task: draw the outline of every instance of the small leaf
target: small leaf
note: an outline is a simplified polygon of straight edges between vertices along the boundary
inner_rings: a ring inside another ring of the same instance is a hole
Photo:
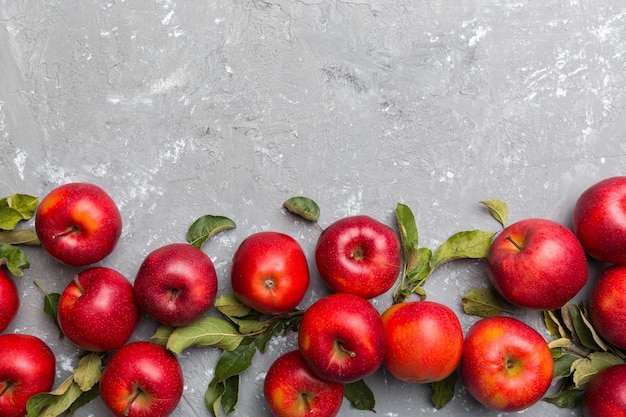
[[[240,375],[235,375],[230,377],[224,381],[224,386],[225,388],[221,398],[222,407],[227,415],[234,411],[237,403],[240,387]]]
[[[555,380],[568,377],[572,374],[572,364],[581,358],[574,355],[567,354],[563,354],[558,358],[554,360],[554,370],[553,379]]]
[[[43,286],[39,282],[35,280],[34,283],[42,292],[44,295],[44,303],[43,310],[45,314],[51,317],[56,326],[59,330],[60,334],[59,337],[63,339],[64,335],[58,323],[57,313],[60,297],[60,293],[47,293]]]
[[[217,363],[215,369],[215,376],[218,381],[224,381],[233,376],[240,374],[249,368],[253,357],[256,352],[256,348],[254,344],[240,344],[237,348],[232,351],[224,351]]]
[[[0,229],[5,230],[12,230],[16,227],[19,222],[23,220],[23,216],[16,210],[7,206],[3,206],[5,207],[0,207]]]
[[[543,401],[554,405],[560,408],[565,408],[572,409],[580,406],[582,403],[584,391],[583,390],[579,390],[574,387],[566,387],[561,390],[556,396],[549,397],[545,397]]]
[[[407,278],[407,283],[411,286],[412,284],[416,284],[421,285],[425,280],[430,275],[432,271],[431,267],[432,251],[427,248],[420,248],[415,252],[416,262],[413,266],[413,269],[408,271]]]
[[[202,317],[187,325],[176,328],[169,337],[166,345],[167,349],[179,355],[185,349],[192,346],[214,346],[227,351],[231,351],[238,347],[243,339],[243,337],[232,324],[224,320],[214,317]]]
[[[612,353],[604,352],[594,352],[589,354],[586,358],[582,358],[577,360],[572,363],[573,377],[573,381],[577,389],[584,389],[591,378],[598,372],[611,366],[624,363],[625,362]]]
[[[245,317],[251,313],[252,309],[243,303],[233,294],[225,294],[218,297],[215,302],[215,307],[223,314],[229,317]]]
[[[372,391],[363,379],[362,379],[355,382],[343,384],[343,393],[345,398],[358,410],[371,411],[375,411],[375,398]]]
[[[175,327],[167,326],[163,325],[158,327],[156,331],[151,337],[151,338],[155,343],[165,347],[169,338],[175,329]]]
[[[490,199],[479,202],[486,206],[488,210],[492,217],[496,220],[505,228],[508,217],[508,207],[506,203],[500,200],[494,199]]]
[[[93,388],[88,391],[82,393],[79,398],[74,401],[67,410],[66,417],[71,417],[74,413],[77,410],[99,396],[100,394],[99,385],[95,385]]]
[[[408,205],[398,203],[396,207],[396,218],[405,255],[410,252],[416,250],[418,247],[418,231],[415,219],[412,211]]]
[[[434,270],[443,264],[456,259],[470,258],[472,259],[485,258],[487,255],[491,246],[492,239],[495,233],[477,230],[465,231],[456,233],[449,237],[437,250],[434,254],[431,263],[431,269]]]
[[[484,318],[497,316],[506,311],[502,306],[495,292],[492,288],[486,288],[480,289],[473,287],[462,297],[462,303],[465,314],[472,315]]]
[[[570,305],[569,311],[571,316],[573,326],[575,330],[578,339],[582,345],[592,350],[606,350],[601,347],[597,342],[594,336],[595,331],[587,325],[588,321],[583,318],[583,312],[579,307],[574,305]],[[602,342],[605,347],[606,345]]]
[[[19,212],[23,220],[27,220],[31,218],[34,214],[38,203],[38,198],[36,197],[24,194],[15,194],[10,196],[3,200],[0,206],[6,203],[7,206]]]
[[[260,333],[273,324],[270,320],[260,321],[261,320],[231,318],[232,321],[238,325],[239,331],[242,334],[247,335],[256,333]]]
[[[210,412],[213,417],[217,417],[220,415],[220,411],[222,407],[221,402],[222,396],[225,390],[225,382],[219,381],[215,378],[213,378],[208,387],[205,393],[205,402]]]
[[[0,243],[0,265],[6,265],[10,273],[19,277],[23,276],[23,272],[22,269],[26,269],[30,267],[29,262],[23,250],[13,245],[4,243]]]
[[[571,336],[570,332],[566,329],[564,323],[563,325],[560,319],[560,314],[559,310],[547,310],[543,312],[544,318],[544,323],[548,331],[554,336],[558,338],[564,338],[569,339]]]
[[[67,387],[62,390],[55,390],[49,393],[44,393],[38,394],[30,398],[27,404],[27,417],[56,417],[66,412],[76,400],[80,397],[83,392],[77,384],[71,380]]]
[[[188,230],[187,235],[187,239],[188,243],[198,248],[202,246],[207,239],[224,230],[236,228],[236,224],[230,219],[224,216],[204,215],[194,221]]]
[[[81,358],[78,365],[74,371],[74,380],[83,392],[91,390],[100,380],[102,369],[102,357],[97,353],[89,353]]]
[[[4,231],[0,232],[0,243],[5,243],[15,245],[22,245],[37,246],[41,244],[41,243],[35,231],[30,229],[26,229],[24,230],[14,230]]]
[[[430,386],[433,392],[431,399],[436,409],[439,410],[443,408],[446,405],[453,399],[455,390],[455,386],[458,379],[458,372],[454,372],[446,378],[440,381],[430,383]]]
[[[318,222],[320,215],[320,209],[317,203],[311,199],[306,197],[300,196],[290,198],[283,203],[283,207],[292,213],[300,216],[306,220],[313,222]]]

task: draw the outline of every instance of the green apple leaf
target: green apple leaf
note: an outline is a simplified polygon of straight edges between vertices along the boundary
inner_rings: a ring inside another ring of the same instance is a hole
[[[80,359],[78,365],[74,371],[74,380],[83,392],[91,390],[100,380],[102,369],[102,356],[97,353],[93,352],[87,354]]]
[[[544,323],[548,331],[554,336],[558,338],[564,338],[569,339],[571,336],[571,334],[564,324],[561,319],[561,314],[560,310],[545,310],[543,313],[544,319]]]
[[[224,381],[219,381],[214,378],[209,384],[207,389],[205,393],[205,402],[210,412],[213,417],[217,417],[220,415],[221,405],[221,400],[226,388]]]
[[[72,375],[56,389],[48,393],[43,393],[37,394],[29,399],[27,403],[27,417],[54,417],[59,416],[67,411],[76,400],[80,397],[83,392],[78,385],[73,379]]]
[[[375,412],[375,399],[372,391],[363,379],[362,379],[352,383],[343,383],[343,395],[357,410],[371,411]]]
[[[224,216],[204,215],[194,221],[188,230],[187,235],[187,242],[199,249],[207,239],[224,230],[232,229],[236,227],[236,224],[230,219]]]
[[[214,346],[227,351],[231,351],[237,348],[243,339],[243,337],[232,324],[222,319],[214,317],[202,317],[189,324],[175,328],[169,337],[166,345],[167,349],[179,355],[185,349],[192,346]]]
[[[3,243],[15,245],[20,245],[39,246],[41,243],[35,231],[30,229],[26,229],[22,230],[12,230],[4,231],[0,232],[0,243]]]
[[[430,383],[430,385],[432,392],[431,400],[436,409],[438,410],[442,409],[446,405],[453,399],[455,390],[456,383],[458,379],[458,372],[454,372],[446,378],[440,381]]]
[[[298,215],[306,220],[316,223],[318,222],[320,215],[320,209],[317,203],[311,199],[306,197],[300,196],[290,198],[283,203],[283,207],[292,213]]]
[[[70,417],[81,407],[87,404],[91,401],[96,398],[100,395],[99,385],[94,385],[94,387],[87,391],[81,393],[78,399],[73,402],[68,409],[64,417]]]
[[[605,351],[609,349],[606,344],[599,337],[590,325],[588,320],[584,316],[584,311],[578,306],[574,305],[570,305],[568,309],[572,320],[572,324],[578,339],[582,345],[592,350],[601,350]]]
[[[486,257],[490,249],[493,237],[495,233],[478,230],[466,231],[458,232],[449,237],[435,252],[431,261],[431,269],[433,270],[446,263],[458,259],[477,259]]]
[[[29,262],[23,250],[16,246],[4,243],[0,243],[0,266],[4,264],[12,275],[20,277],[24,275],[23,270],[29,268],[30,266]]]
[[[602,370],[617,364],[624,364],[624,361],[614,354],[606,352],[592,352],[587,357],[578,359],[572,363],[573,375],[573,381],[576,388],[580,389],[584,389],[592,377],[597,373]]]
[[[554,369],[553,380],[556,380],[569,377],[573,371],[572,367],[573,363],[580,359],[579,357],[574,355],[568,354],[561,354],[558,358],[554,359]]]
[[[233,376],[238,375],[248,369],[256,352],[256,346],[252,343],[241,343],[237,348],[231,351],[224,351],[217,363],[215,369],[215,378],[219,381],[224,381]]]
[[[35,286],[39,288],[44,295],[44,300],[43,311],[47,316],[51,317],[56,326],[59,330],[59,338],[63,338],[64,335],[58,323],[57,313],[60,297],[60,293],[48,293],[42,285],[36,280],[34,282]]]
[[[224,380],[224,391],[221,397],[221,403],[224,410],[227,415],[234,411],[236,406],[240,389],[241,380],[240,375],[234,375]]]
[[[35,197],[23,194],[14,194],[14,195],[0,199],[0,229],[5,230],[13,230],[20,221],[30,219],[34,213],[39,200]]]
[[[504,312],[508,312],[514,314],[512,311],[509,311],[503,307],[497,294],[492,288],[478,288],[472,287],[462,298],[462,303],[464,311],[467,315],[472,315],[484,318],[498,316]]]
[[[243,303],[233,294],[225,294],[218,297],[215,302],[215,306],[220,312],[228,317],[245,317],[251,313],[252,309]]]
[[[582,403],[584,391],[575,388],[575,387],[568,386],[562,388],[557,395],[549,397],[545,397],[543,401],[554,405],[560,408],[565,408],[572,409],[580,406]]]
[[[490,199],[479,202],[486,206],[488,210],[492,217],[500,223],[502,227],[506,227],[508,216],[508,208],[507,204],[503,201],[495,199]]]
[[[154,334],[151,336],[151,340],[160,345],[164,347],[166,346],[169,338],[175,329],[175,327],[162,325],[158,327]]]
[[[414,251],[418,250],[418,240],[419,234],[414,215],[410,207],[399,202],[396,207],[396,218],[403,247],[403,252],[406,257],[410,257]],[[409,260],[407,263],[409,270],[415,268],[411,265],[415,263]]]

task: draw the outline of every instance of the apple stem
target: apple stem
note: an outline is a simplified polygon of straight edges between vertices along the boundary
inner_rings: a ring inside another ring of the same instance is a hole
[[[301,396],[309,413],[311,413],[313,410],[311,403],[309,399],[309,394],[305,393],[302,393]]]
[[[350,358],[354,358],[356,357],[356,353],[345,348],[344,344],[340,342],[337,344],[341,351],[348,355]]]
[[[3,389],[0,392],[0,397],[1,397],[6,393],[7,393],[13,384],[11,381],[6,381],[6,382]]]
[[[57,234],[53,236],[54,239],[63,237],[73,233],[79,232],[80,229],[76,226],[71,226],[71,227],[64,231],[64,232]]]
[[[521,251],[523,249],[521,245],[520,245],[516,242],[513,239],[510,235],[507,235],[506,238],[509,241],[519,250]]]
[[[84,293],[84,289],[81,284],[79,280],[78,274],[74,275],[73,281],[80,291],[82,293]]]

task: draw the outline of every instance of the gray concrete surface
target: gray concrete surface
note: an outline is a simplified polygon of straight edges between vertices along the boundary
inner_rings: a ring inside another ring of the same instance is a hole
[[[18,192],[42,196],[56,185],[71,181],[92,181],[107,189],[123,211],[124,231],[117,250],[101,264],[118,269],[132,280],[145,254],[166,243],[184,240],[187,227],[202,214],[226,215],[236,222],[237,229],[219,235],[203,247],[215,262],[221,282],[219,292],[227,292],[231,256],[242,239],[255,231],[272,229],[293,234],[311,257],[318,232],[281,210],[282,201],[294,195],[307,195],[321,204],[323,225],[350,214],[366,213],[393,225],[396,202],[407,203],[416,214],[422,245],[434,248],[454,232],[476,228],[497,231],[498,226],[477,202],[496,197],[509,203],[511,221],[533,216],[568,222],[574,201],[587,186],[605,177],[623,173],[626,156],[626,4],[620,0],[549,0],[542,2],[503,0],[424,1],[156,0],[58,1],[0,0],[0,168],[2,196]],[[77,350],[59,335],[41,311],[42,296],[32,283],[36,278],[50,291],[61,291],[76,270],[60,266],[36,249],[28,249],[32,266],[18,283],[24,302],[10,331],[35,332],[51,344],[59,361],[58,382],[66,377],[76,362]],[[416,415],[458,416],[501,416],[478,405],[462,388],[448,407],[436,412],[429,403],[427,387],[398,383],[382,370],[367,380],[377,396],[377,415],[388,417]],[[431,298],[448,304],[458,312],[466,330],[475,319],[461,314],[460,297],[472,286],[486,285],[485,266],[479,261],[450,264],[431,277],[426,288]],[[208,416],[203,396],[219,353],[211,348],[187,351],[180,357],[186,377],[185,394],[174,416]],[[261,395],[262,378],[273,358],[296,345],[292,336],[275,340],[243,377],[243,390],[234,416],[269,416]],[[580,410],[562,410],[541,402],[521,414],[531,416],[581,416]],[[75,413],[78,417],[107,415],[99,398]],[[314,281],[302,307],[324,293],[310,258]],[[156,325],[145,320],[134,338],[149,338]],[[540,316],[529,312],[524,319],[541,330]],[[341,416],[365,416],[345,403]],[[389,294],[373,301],[381,310],[391,303]]]

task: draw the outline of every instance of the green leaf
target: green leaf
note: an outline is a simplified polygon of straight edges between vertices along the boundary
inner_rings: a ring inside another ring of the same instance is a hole
[[[59,337],[63,339],[64,335],[58,323],[57,311],[60,298],[60,293],[47,293],[43,286],[39,282],[35,280],[34,283],[42,292],[44,295],[44,303],[43,310],[46,315],[52,318],[53,321],[58,329],[60,333]]]
[[[492,239],[495,233],[477,230],[465,231],[456,233],[449,237],[437,250],[434,254],[431,263],[431,269],[433,270],[445,263],[453,260],[466,258],[477,259],[486,257],[491,246]]]
[[[432,273],[431,265],[432,251],[427,248],[419,248],[416,252],[416,257],[415,255],[417,261],[414,265],[412,270],[409,270],[407,277],[407,282],[410,286],[414,284],[422,285],[425,280]]]
[[[355,382],[343,384],[343,393],[345,398],[350,401],[353,407],[359,410],[371,411],[375,411],[375,398],[373,393],[365,381],[361,379]]]
[[[433,392],[431,399],[436,409],[439,410],[443,408],[446,405],[453,399],[455,390],[455,386],[458,379],[458,372],[454,372],[446,378],[440,381],[430,383],[430,386]]]
[[[4,243],[0,243],[0,265],[6,265],[10,273],[17,277],[23,276],[23,269],[26,269],[30,267],[29,262],[23,250],[13,245]]]
[[[237,324],[240,333],[246,335],[260,333],[269,328],[274,322],[270,320],[266,320],[262,321],[254,319],[245,319],[231,318],[235,324]]]
[[[252,359],[256,351],[256,346],[251,343],[242,343],[235,349],[231,351],[224,351],[217,363],[215,369],[215,378],[221,382],[233,376],[241,374],[250,367]]]
[[[71,417],[77,409],[87,404],[91,401],[96,398],[100,395],[99,385],[95,385],[93,388],[88,391],[82,393],[78,399],[74,401],[68,409],[65,417]]]
[[[233,412],[237,403],[240,387],[240,375],[235,375],[228,378],[224,381],[224,386],[225,388],[223,393],[221,399],[222,406],[226,414]]]
[[[217,417],[220,415],[221,405],[221,400],[225,390],[225,381],[219,381],[214,377],[209,384],[205,393],[205,402],[210,412],[213,417]]]
[[[224,216],[204,215],[194,221],[188,230],[187,235],[187,242],[199,249],[207,239],[224,230],[236,228],[236,224],[230,219]]]
[[[300,216],[306,220],[313,222],[318,222],[320,215],[320,209],[317,203],[311,199],[306,197],[300,196],[290,198],[283,203],[283,207],[292,213]]]
[[[231,351],[238,347],[243,339],[243,337],[232,324],[224,320],[214,317],[202,317],[187,325],[178,327],[173,331],[169,337],[166,345],[167,349],[179,355],[185,349],[192,346],[214,346],[227,351]]]
[[[583,312],[578,306],[570,305],[569,308],[569,312],[572,320],[572,324],[575,330],[578,339],[582,345],[592,350],[605,350],[606,344],[602,343],[603,347],[599,344],[596,337],[594,337],[595,332],[588,322],[583,316]]]
[[[0,229],[7,230],[13,230],[20,221],[30,219],[34,213],[39,200],[35,197],[23,194],[14,194],[14,195],[0,199]]]
[[[245,317],[251,313],[252,309],[243,303],[233,294],[225,294],[218,297],[215,302],[215,307],[223,314],[229,317]]]
[[[572,364],[581,358],[574,355],[568,354],[563,354],[558,358],[554,360],[554,370],[553,379],[555,380],[569,377],[572,373]]]
[[[35,231],[30,229],[26,229],[24,230],[16,230],[0,231],[0,243],[5,243],[15,245],[22,245],[37,246],[41,243]]]
[[[464,311],[467,315],[472,315],[484,318],[498,316],[503,312],[507,311],[501,304],[495,291],[491,288],[484,288],[480,289],[473,287],[462,297],[462,303]]]
[[[405,256],[418,249],[418,231],[415,219],[412,211],[408,205],[398,203],[396,207],[396,217]],[[412,262],[406,262],[409,264]]]
[[[175,329],[175,327],[167,326],[163,325],[158,327],[156,331],[151,337],[151,338],[155,343],[165,347],[166,346],[169,338]]]
[[[582,403],[584,391],[583,390],[579,390],[574,387],[565,387],[555,396],[549,397],[545,397],[543,401],[554,405],[560,408],[565,408],[572,409],[580,406]]]
[[[496,220],[505,228],[508,217],[508,207],[506,203],[500,200],[494,199],[490,199],[479,202],[486,206],[488,210],[492,217]]]
[[[544,319],[544,323],[548,331],[554,336],[558,338],[564,338],[569,339],[571,336],[570,332],[566,329],[565,325],[561,322],[560,315],[561,317],[560,310],[545,310],[543,313]]]
[[[584,389],[592,377],[598,372],[611,366],[625,363],[619,357],[611,353],[605,352],[592,352],[585,358],[578,359],[572,363],[573,375],[573,381],[576,388],[580,389]]]
[[[54,391],[49,393],[44,393],[38,394],[30,398],[27,404],[27,417],[55,417],[60,415],[67,411],[76,400],[80,397],[83,392],[78,385],[73,380],[67,379],[71,382],[68,384],[63,384],[63,389]]]
[[[74,380],[83,392],[91,390],[100,380],[102,369],[102,357],[97,353],[89,353],[81,358],[78,365],[74,371]]]

